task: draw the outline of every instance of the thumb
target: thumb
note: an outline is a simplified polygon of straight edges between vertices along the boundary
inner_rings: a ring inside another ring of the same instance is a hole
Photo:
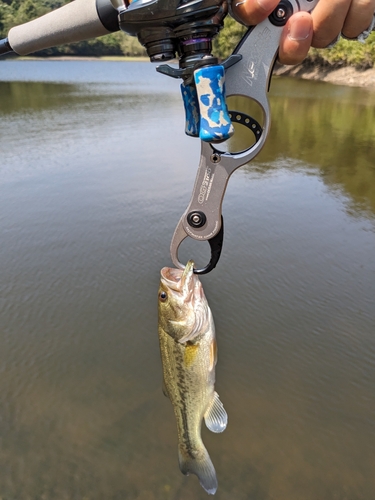
[[[305,59],[311,45],[313,34],[313,24],[311,15],[306,12],[298,12],[289,19],[283,30],[280,42],[279,57],[280,64],[292,65],[300,63]]]

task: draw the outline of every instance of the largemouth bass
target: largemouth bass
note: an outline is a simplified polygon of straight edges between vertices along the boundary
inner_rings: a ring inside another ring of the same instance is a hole
[[[201,425],[203,418],[208,429],[215,433],[224,431],[227,424],[227,414],[214,388],[215,378],[215,367],[217,360],[217,351],[213,318],[198,276],[193,273],[194,263],[190,260],[184,270],[164,267],[161,271],[161,278],[158,297],[159,323],[158,328],[164,379],[163,391],[172,403],[177,423],[179,464],[182,473],[186,475],[190,473],[197,475],[201,485],[210,494],[214,494],[217,489],[216,472],[201,438]]]

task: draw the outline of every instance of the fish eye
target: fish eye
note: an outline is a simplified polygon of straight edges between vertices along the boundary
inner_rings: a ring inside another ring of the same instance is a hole
[[[168,296],[166,292],[165,291],[161,291],[159,295],[159,298],[161,302],[165,302],[166,301]]]

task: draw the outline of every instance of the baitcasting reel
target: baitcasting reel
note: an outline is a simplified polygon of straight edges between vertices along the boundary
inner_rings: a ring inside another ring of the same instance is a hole
[[[239,59],[231,58],[222,66],[212,54],[212,40],[223,26],[223,22],[228,10],[227,0],[76,0],[29,23],[11,29],[7,39],[0,40],[0,55],[9,52],[25,55],[49,47],[100,36],[120,29],[129,34],[138,37],[140,43],[144,45],[152,62],[161,62],[178,58],[179,68],[162,65],[157,70],[175,78],[182,78],[183,82],[181,87],[186,116],[186,133],[191,136],[198,137],[207,142],[214,142],[228,139],[234,131],[226,106],[224,78],[225,69]]]
[[[131,35],[137,36],[141,44],[144,45],[152,62],[162,62],[179,57],[179,69],[164,65],[157,67],[158,71],[172,77],[183,79],[181,89],[186,115],[186,134],[211,143],[228,139],[234,132],[226,105],[224,79],[225,69],[236,62],[237,58],[231,58],[223,66],[212,54],[212,40],[223,26],[223,20],[228,11],[227,0],[135,0],[129,4],[122,0],[113,0],[112,4],[118,9],[120,29]]]

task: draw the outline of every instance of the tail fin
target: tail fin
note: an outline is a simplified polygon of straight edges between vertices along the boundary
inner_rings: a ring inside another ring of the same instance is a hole
[[[197,476],[201,485],[208,494],[215,495],[218,485],[215,469],[206,448],[202,445],[202,449],[201,449],[198,457],[193,458],[185,452],[179,448],[179,463],[180,469],[183,474],[188,475],[191,473]]]

